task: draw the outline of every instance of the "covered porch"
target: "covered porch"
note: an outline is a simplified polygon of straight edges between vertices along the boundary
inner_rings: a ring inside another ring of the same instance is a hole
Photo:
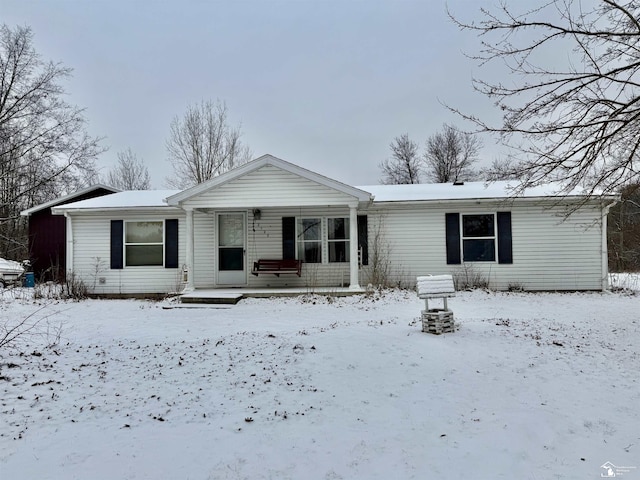
[[[185,293],[208,290],[241,289],[251,296],[270,296],[276,290],[296,295],[321,289],[333,292],[352,291],[360,294],[361,243],[366,241],[367,230],[366,217],[358,214],[367,209],[371,198],[370,194],[267,155],[225,174],[168,198],[167,204],[181,208],[185,212],[184,247]],[[265,260],[279,261],[290,260],[301,262],[301,268],[281,274],[261,272],[254,266]]]

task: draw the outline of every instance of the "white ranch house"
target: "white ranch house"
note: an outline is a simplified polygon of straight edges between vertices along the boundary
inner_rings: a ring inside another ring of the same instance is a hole
[[[94,293],[116,295],[164,293],[181,289],[190,290],[225,288],[344,287],[358,292],[371,283],[376,268],[388,265],[387,281],[404,286],[414,286],[416,276],[473,272],[485,277],[492,288],[505,289],[516,285],[528,290],[599,290],[608,288],[606,216],[616,197],[585,198],[579,195],[554,196],[555,185],[530,189],[515,197],[508,182],[451,184],[349,186],[277,158],[266,155],[185,191],[137,191],[121,192],[55,207],[52,212],[66,216],[67,234],[67,270],[81,277]],[[301,270],[279,274],[253,271],[255,263],[266,259],[301,261]]]

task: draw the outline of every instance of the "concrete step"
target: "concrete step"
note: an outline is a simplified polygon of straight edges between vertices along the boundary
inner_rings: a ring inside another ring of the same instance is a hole
[[[192,292],[181,295],[180,299],[181,303],[188,304],[215,304],[234,305],[243,298],[243,294],[241,293],[217,292],[208,290],[206,291],[200,291]]]

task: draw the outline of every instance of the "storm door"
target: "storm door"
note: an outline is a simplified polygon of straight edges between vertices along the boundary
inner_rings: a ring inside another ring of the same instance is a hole
[[[217,240],[218,258],[217,285],[246,285],[245,253],[246,233],[245,227],[246,222],[244,213],[219,213],[217,216]]]

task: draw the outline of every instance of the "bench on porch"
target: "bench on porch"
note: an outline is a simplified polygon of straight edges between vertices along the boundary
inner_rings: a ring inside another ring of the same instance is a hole
[[[253,264],[252,274],[256,276],[262,273],[265,274],[273,274],[279,277],[282,274],[297,274],[300,278],[301,272],[302,261],[294,259],[260,259]]]

